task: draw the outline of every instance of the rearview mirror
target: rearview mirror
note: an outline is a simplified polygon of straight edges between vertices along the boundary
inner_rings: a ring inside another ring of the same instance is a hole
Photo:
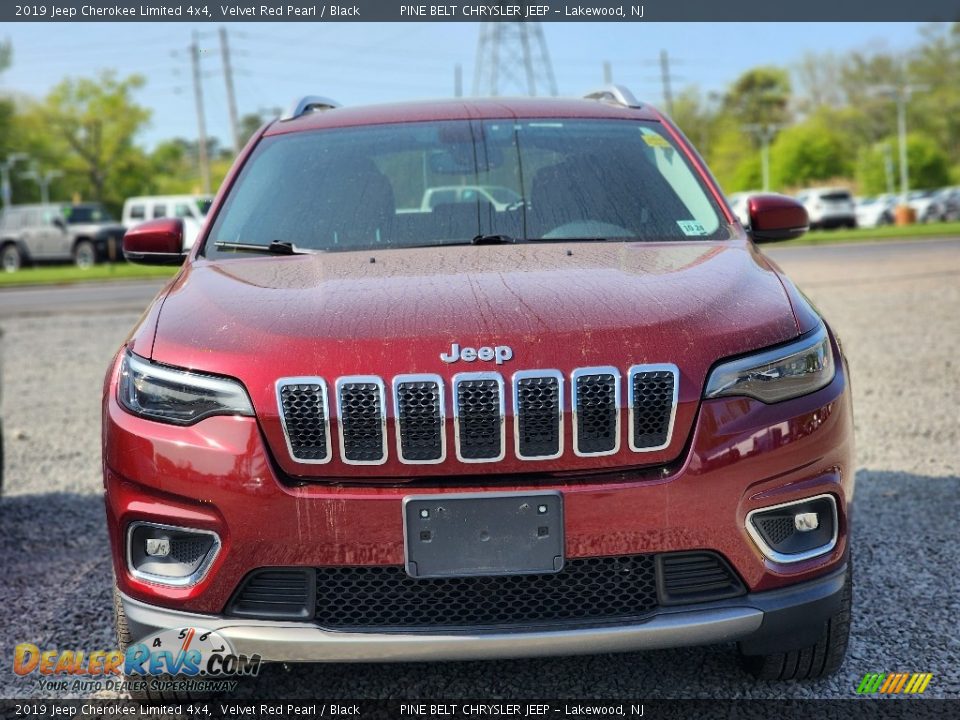
[[[755,242],[772,242],[793,239],[799,237],[809,229],[809,222],[806,210],[800,203],[790,197],[774,194],[752,195],[747,201],[747,209],[750,222],[749,233]]]
[[[186,256],[183,249],[183,221],[177,218],[164,218],[143,223],[126,232],[123,238],[123,254],[128,261],[136,263],[154,265],[181,265]]]

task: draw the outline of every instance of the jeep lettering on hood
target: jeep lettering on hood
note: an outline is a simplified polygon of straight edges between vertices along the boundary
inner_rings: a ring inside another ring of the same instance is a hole
[[[280,378],[319,377],[325,381],[334,447],[340,420],[335,387],[339,378],[376,377],[382,381],[386,454],[395,460],[395,405],[391,387],[396,376],[437,376],[445,387],[445,435],[452,437],[456,407],[451,384],[459,374],[497,371],[502,379],[503,441],[512,451],[515,432],[512,381],[516,372],[550,370],[563,380],[564,418],[571,412],[572,373],[583,368],[616,368],[624,379],[631,366],[670,363],[679,367],[678,398],[672,435],[663,450],[633,453],[627,438],[626,390],[621,398],[616,453],[578,456],[569,422],[564,422],[563,454],[536,462],[536,471],[598,470],[667,463],[680,455],[694,420],[708,369],[720,357],[733,356],[795,338],[799,331],[781,282],[754,251],[722,242],[693,241],[681,243],[629,243],[577,245],[574,264],[563,245],[524,245],[459,249],[456,256],[427,249],[384,250],[372,264],[365,253],[245,258],[219,262],[197,261],[179,278],[163,304],[152,345],[152,359],[239,378],[246,386],[277,464],[291,476],[355,479],[360,482],[474,474],[479,467],[462,462],[450,451],[442,462],[398,466],[392,463],[358,466],[342,460],[335,446],[328,463],[299,463],[290,452],[279,413],[276,384]],[[530,472],[532,464],[509,452],[496,464],[498,472]],[[470,348],[459,343],[462,338],[497,338],[499,345]],[[138,342],[134,351],[151,356],[147,343]],[[522,363],[512,353],[522,347]]]

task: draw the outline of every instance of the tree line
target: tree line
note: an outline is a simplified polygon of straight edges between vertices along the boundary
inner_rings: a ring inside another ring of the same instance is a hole
[[[906,108],[908,161],[911,188],[922,189],[960,183],[960,23],[925,26],[912,47],[899,53],[880,48],[843,53],[809,53],[793,67],[755,67],[734,80],[723,92],[705,92],[694,84],[683,89],[673,101],[673,118],[702,153],[727,193],[762,187],[761,144],[769,146],[769,179],[771,190],[788,192],[809,185],[843,184],[864,195],[886,192],[899,173],[896,94],[909,87],[912,91]],[[197,141],[183,138],[166,139],[148,150],[140,141],[152,113],[134,97],[147,84],[144,76],[105,71],[92,78],[65,78],[43,98],[26,98],[0,92],[0,162],[14,152],[26,152],[37,171],[56,170],[63,174],[51,179],[50,198],[99,200],[116,212],[131,195],[191,193],[200,191]],[[214,187],[223,179],[232,161],[232,152],[212,137],[207,143]],[[37,202],[39,185],[15,171],[11,174],[13,202]],[[266,118],[260,113],[242,117],[243,137],[248,137]],[[0,74],[16,57],[10,42],[0,44]]]

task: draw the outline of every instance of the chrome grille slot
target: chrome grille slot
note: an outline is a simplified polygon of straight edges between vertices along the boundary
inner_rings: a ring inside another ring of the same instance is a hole
[[[676,365],[648,365],[631,367],[628,376],[628,403],[630,415],[630,446],[634,452],[647,452],[662,449],[668,445],[671,438],[677,403],[679,370]]]
[[[522,371],[514,374],[515,451],[518,457],[527,460],[538,460],[556,458],[563,454],[563,375],[558,371],[544,370],[540,371]]]
[[[462,373],[453,378],[455,433],[457,456],[462,462],[488,462],[502,460],[505,454],[504,441],[504,401],[502,377],[496,373]]]
[[[611,367],[597,367],[575,370],[572,377],[573,406],[575,419],[574,424],[574,450],[578,456],[592,456],[613,454],[619,450],[620,438],[619,410],[620,406],[620,375],[618,369]]]
[[[379,377],[371,376],[341,377],[336,384],[339,416],[341,456],[344,462],[350,464],[383,464],[386,460],[385,394],[383,384]]]
[[[284,433],[290,455],[300,463],[320,464],[328,462],[331,458],[330,447],[329,415],[326,382],[321,378],[315,377],[284,378],[277,382],[277,398]]]
[[[394,378],[394,405],[396,416],[398,454],[401,462],[423,464],[443,462],[445,455],[444,407],[443,380],[438,376],[430,375],[405,375]]]

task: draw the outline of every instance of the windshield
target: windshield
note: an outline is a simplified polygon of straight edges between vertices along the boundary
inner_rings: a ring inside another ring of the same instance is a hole
[[[479,235],[522,240],[678,240],[730,237],[728,228],[705,187],[658,123],[615,120],[552,119],[425,122],[306,132],[263,139],[243,169],[211,229],[204,253],[217,256],[216,243],[268,246],[271,242],[293,243],[297,248],[327,251],[468,243]]]
[[[113,218],[110,215],[102,206],[96,205],[80,205],[78,206],[64,207],[64,214],[67,224],[103,223],[112,222]]]

